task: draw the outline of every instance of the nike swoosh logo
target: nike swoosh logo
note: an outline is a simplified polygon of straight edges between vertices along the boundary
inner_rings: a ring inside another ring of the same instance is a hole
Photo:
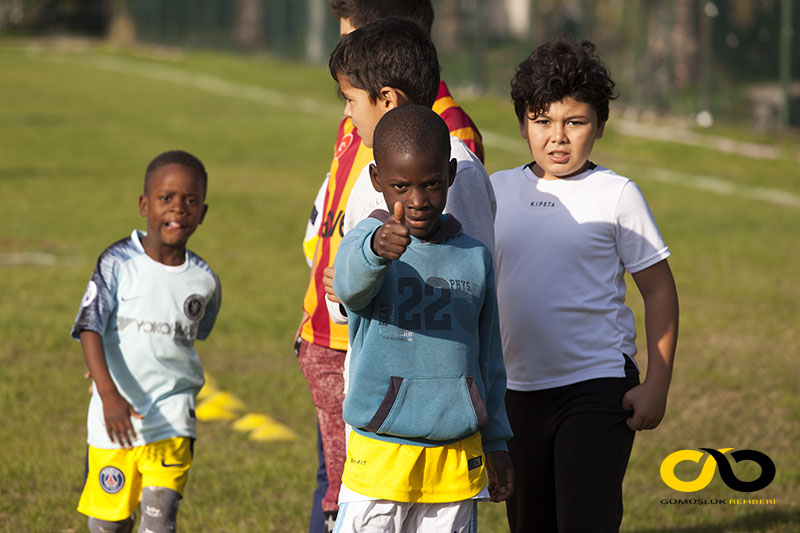
[[[163,459],[161,463],[163,467],[176,467],[183,466],[183,464],[181,463],[167,464]]]

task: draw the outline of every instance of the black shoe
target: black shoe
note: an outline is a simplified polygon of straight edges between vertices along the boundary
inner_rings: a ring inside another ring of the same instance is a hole
[[[338,511],[324,511],[325,520],[324,524],[326,533],[333,533],[336,520],[337,519]]]

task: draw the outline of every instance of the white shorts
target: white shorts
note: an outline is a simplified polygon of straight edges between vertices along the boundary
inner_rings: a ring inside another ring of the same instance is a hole
[[[430,533],[452,532],[457,533],[477,533],[477,499],[469,499],[461,501],[448,503],[423,503],[397,502],[385,500],[374,500],[352,501],[341,503],[333,533],[409,533],[413,532]]]

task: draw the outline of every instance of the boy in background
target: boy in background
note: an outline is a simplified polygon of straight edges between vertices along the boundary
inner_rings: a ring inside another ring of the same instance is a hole
[[[330,0],[331,9],[340,22],[340,33],[342,37],[371,22],[391,16],[398,16],[412,20],[421,27],[429,39],[435,14],[430,0],[404,0],[400,2],[396,0]],[[454,101],[445,82],[441,79],[433,110],[445,120],[451,135],[462,139],[467,147],[484,163],[484,149],[481,136],[473,121]]]
[[[588,160],[595,141],[601,138],[608,117],[614,84],[591,43],[558,39],[541,45],[517,67],[511,93],[522,137],[526,139],[533,162],[491,175],[498,201],[495,256],[503,351],[508,377],[507,409],[514,435],[509,447],[518,487],[506,505],[512,532],[618,531],[623,512],[622,484],[636,431],[656,428],[665,412],[678,331],[678,298],[667,257],[671,254],[636,183]],[[625,272],[629,271],[643,299],[648,363],[646,380],[639,385],[634,316],[625,303]]]
[[[374,130],[374,162],[369,168],[371,182],[393,214],[381,209],[362,221],[344,237],[335,261],[334,290],[347,310],[352,354],[349,371],[351,378],[343,409],[344,420],[351,425],[336,531],[473,531],[476,526],[476,496],[502,502],[513,490],[513,474],[504,442],[512,435],[504,410],[505,380],[497,314],[492,253],[480,241],[465,234],[454,215],[443,215],[449,188],[456,176],[456,160],[450,158],[450,141],[446,125],[431,109],[409,104],[384,113]]]
[[[431,105],[438,82],[439,63],[434,45],[404,19],[393,17],[371,23],[351,33],[341,40],[331,55],[329,68],[346,100],[345,113],[360,128],[363,144],[371,148],[375,124],[389,110],[408,104]],[[478,239],[492,251],[494,244],[494,220],[496,204],[489,178],[482,164],[460,139],[450,136],[451,156],[457,162],[456,171],[458,178],[449,192],[445,212],[454,214],[463,225],[464,233]],[[372,186],[367,166],[353,185],[347,205],[347,216],[342,227],[344,235],[375,209],[383,205],[383,197]],[[327,268],[324,273],[323,282],[328,295],[328,313],[337,324],[347,322],[332,287],[333,268]]]
[[[70,335],[80,341],[88,369],[94,381],[87,422],[88,440],[86,481],[77,510],[89,516],[90,532],[131,532],[135,521],[134,510],[141,501],[143,511],[139,531],[175,531],[178,507],[188,476],[196,435],[195,400],[204,383],[203,370],[193,341],[207,338],[216,320],[221,300],[220,281],[204,260],[186,248],[187,241],[204,219],[207,176],[204,166],[195,156],[183,151],[168,151],[154,158],[146,169],[143,194],[139,198],[139,212],[147,221],[147,233],[134,230],[131,236],[114,243],[100,255]]]
[[[347,344],[347,326],[331,321],[326,304],[323,280],[325,267],[331,267],[342,236],[347,203],[353,186],[362,171],[372,159],[372,150],[363,144],[358,130],[349,117],[344,117],[339,126],[331,166],[314,203],[303,246],[307,262],[311,265],[310,279],[303,302],[303,316],[296,337],[295,348],[317,410],[319,426],[318,445],[319,470],[311,517],[310,532],[315,533],[325,531],[323,523],[332,525],[338,507],[336,501],[344,457],[344,426],[341,420],[341,403],[343,399],[342,373]],[[339,20],[342,36],[368,23],[390,16],[403,16],[415,22],[429,39],[435,13],[430,0],[330,0],[331,10]],[[440,81],[433,109],[443,117],[452,135],[463,139],[466,146],[483,161],[483,147],[480,134],[474,123],[452,98],[444,81]]]
[[[438,57],[433,43],[404,18],[390,17],[373,22],[345,36],[330,55],[329,68],[345,99],[345,113],[359,129],[363,145],[371,148],[374,128],[381,116],[391,109],[410,103],[430,107],[434,105],[439,79]],[[451,135],[451,146],[460,178],[452,186],[445,211],[453,213],[463,223],[465,233],[479,239],[491,250],[494,244],[493,228],[495,201],[488,176],[481,162],[463,141]],[[368,168],[364,168],[350,192],[343,227],[344,234],[376,208],[382,206],[383,199],[370,184]]]
[[[370,22],[390,16],[400,16],[416,22],[430,38],[434,15],[433,7],[430,0],[407,0],[400,2],[393,0],[329,0],[330,7],[339,22],[341,38]],[[454,100],[444,80],[441,79],[437,98],[432,108],[447,122],[451,135],[460,138],[471,151],[484,163],[484,148],[480,132],[472,120]],[[307,263],[311,266],[322,219],[321,214],[324,210],[325,194],[328,189],[329,175],[326,175],[315,199],[303,243],[303,248]],[[348,125],[344,129],[353,133],[352,142],[358,150],[370,150],[357,144],[360,138],[356,129],[354,130],[349,117],[344,117],[341,123],[335,147],[339,147],[346,134],[342,135],[343,125]]]
[[[370,22],[391,16],[400,16],[416,22],[430,38],[434,15],[433,7],[430,0],[407,0],[400,2],[393,0],[329,0],[330,6],[340,25],[340,33],[342,37]],[[455,102],[444,80],[440,80],[439,90],[433,109],[446,121],[451,135],[458,138],[484,163],[484,148],[481,135],[476,125],[463,109]],[[323,181],[313,205],[303,242],[303,248],[307,263],[311,266],[322,219],[321,215],[325,206],[325,194],[328,189],[329,181],[329,173]],[[341,123],[335,147],[341,147],[344,139],[348,145],[347,133],[343,136],[343,130],[353,134],[352,143],[358,151],[372,151],[359,143],[360,137],[348,117],[344,117]]]

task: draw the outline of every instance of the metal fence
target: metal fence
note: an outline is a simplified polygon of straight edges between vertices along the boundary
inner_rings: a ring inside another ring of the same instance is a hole
[[[800,59],[800,44],[795,34],[800,25],[800,6],[794,0],[433,0],[436,16],[433,33],[445,75],[451,85],[504,95],[515,66],[538,44],[561,33],[594,41],[617,82],[621,102],[632,110],[645,110],[699,117],[701,122],[715,116],[765,129],[800,124]],[[117,40],[245,52],[260,51],[302,61],[323,62],[338,39],[338,25],[327,7],[327,0],[0,0],[0,34],[65,32],[109,35]]]

